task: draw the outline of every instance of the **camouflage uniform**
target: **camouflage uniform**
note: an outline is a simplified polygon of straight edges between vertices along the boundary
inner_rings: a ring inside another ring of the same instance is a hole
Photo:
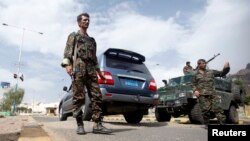
[[[85,97],[86,89],[88,90],[88,94],[91,100],[92,108],[93,113],[92,118],[93,121],[98,122],[102,120],[102,111],[101,107],[102,103],[102,97],[98,83],[98,79],[96,71],[100,69],[98,63],[96,55],[96,43],[94,39],[94,38],[87,36],[80,35],[80,34],[79,30],[77,33],[74,32],[69,35],[68,38],[65,49],[64,54],[64,58],[68,59],[71,63],[72,65],[75,44],[77,43],[77,55],[73,70],[75,70],[74,73],[74,79],[72,84],[73,88],[73,102],[76,107],[75,111],[76,110],[80,110],[78,109],[85,103]],[[82,124],[82,112],[80,111],[80,112],[76,117],[77,122],[78,124]]]
[[[226,117],[225,117],[223,109],[220,107],[220,103],[219,98],[216,94],[214,86],[214,77],[221,77],[225,75],[229,72],[229,68],[224,68],[223,71],[210,70],[206,70],[205,69],[204,74],[199,73],[198,69],[194,74],[193,79],[193,91],[198,91],[202,94],[198,97],[198,100],[202,113],[204,120],[204,124],[209,124],[210,115],[210,111],[214,112],[216,117],[219,121],[221,124],[225,123]]]

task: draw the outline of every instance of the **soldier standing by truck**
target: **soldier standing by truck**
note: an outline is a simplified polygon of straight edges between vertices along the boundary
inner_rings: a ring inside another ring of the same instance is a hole
[[[210,116],[210,112],[214,112],[216,117],[221,125],[225,124],[226,118],[224,114],[224,112],[220,106],[219,99],[217,95],[216,94],[214,86],[214,77],[222,77],[226,75],[229,71],[230,69],[229,62],[225,63],[224,67],[222,71],[212,70],[206,69],[206,64],[209,62],[207,62],[203,59],[199,59],[197,62],[198,67],[194,74],[192,82],[193,84],[193,89],[194,95],[198,97],[198,100],[202,114],[204,120],[204,124],[207,126],[209,123]]]
[[[91,97],[91,102],[93,114],[92,119],[94,122],[93,133],[97,133],[108,134],[112,132],[110,129],[108,129],[102,125],[102,95],[100,91],[99,85],[97,82],[98,79],[97,72],[100,78],[105,80],[105,78],[101,72],[97,61],[96,52],[96,44],[95,39],[91,37],[87,34],[87,30],[89,25],[90,19],[89,14],[83,13],[79,15],[78,14],[77,19],[78,25],[80,29],[77,33],[73,32],[68,37],[64,53],[64,59],[62,65],[66,70],[67,72],[73,79],[72,85],[73,89],[73,104],[75,105],[75,109],[73,115],[76,119],[78,128],[77,129],[77,134],[84,134],[86,133],[83,126],[82,115],[82,108],[81,108],[84,103],[85,95],[86,92],[85,87],[88,89],[89,97]]]

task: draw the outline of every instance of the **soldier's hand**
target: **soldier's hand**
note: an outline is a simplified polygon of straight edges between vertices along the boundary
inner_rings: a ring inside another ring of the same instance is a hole
[[[200,96],[200,92],[196,90],[194,93],[195,96],[199,97]]]
[[[66,72],[70,75],[72,75],[73,69],[72,65],[69,65],[64,68],[66,68]]]
[[[229,62],[227,62],[224,64],[224,68],[229,68],[230,67]]]
[[[104,76],[103,72],[99,71],[98,72],[98,78],[102,79],[102,81],[103,79],[105,84],[107,81],[106,77]]]
[[[104,79],[102,80],[106,81],[106,78],[103,73],[100,73],[99,75],[101,79]]]

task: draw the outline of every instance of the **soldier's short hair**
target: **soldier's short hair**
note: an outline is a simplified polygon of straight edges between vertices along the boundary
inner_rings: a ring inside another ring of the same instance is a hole
[[[190,64],[190,61],[188,61],[187,60],[186,65]]]
[[[206,60],[204,59],[199,59],[197,62],[198,65],[202,63],[202,62],[206,63]]]
[[[89,17],[90,17],[88,13],[81,13],[81,14],[77,16],[77,22],[80,23],[82,19],[82,16]]]

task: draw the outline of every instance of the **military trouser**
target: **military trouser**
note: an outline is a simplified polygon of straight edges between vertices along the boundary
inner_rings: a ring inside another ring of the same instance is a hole
[[[93,113],[92,118],[93,121],[96,122],[102,121],[103,116],[102,115],[102,107],[101,109],[102,103],[102,96],[98,82],[97,83],[98,78],[96,73],[88,74],[86,73],[85,75],[83,72],[79,72],[75,74],[75,78],[72,84],[73,88],[73,103],[75,107],[75,110],[79,109],[85,102],[85,94],[89,94],[88,95],[91,101],[92,113]],[[79,112],[79,115],[76,116],[77,123],[79,120],[82,116],[82,112]],[[87,92],[86,90],[87,88]]]
[[[221,108],[219,99],[217,95],[201,95],[198,99],[199,103],[203,118],[204,118],[204,124],[209,124],[210,115],[210,111],[211,112],[215,113],[216,118],[217,118],[220,124],[224,124],[226,119],[223,109]]]

